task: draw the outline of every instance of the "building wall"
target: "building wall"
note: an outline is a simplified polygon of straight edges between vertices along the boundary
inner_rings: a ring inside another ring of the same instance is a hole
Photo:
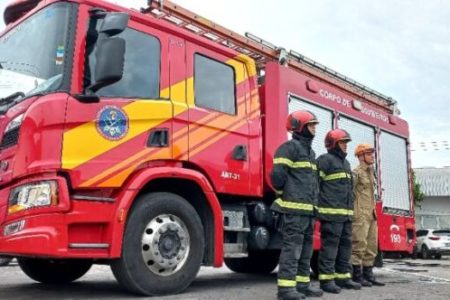
[[[450,196],[444,197],[438,197],[426,196],[420,204],[420,206],[416,206],[416,225],[417,229],[427,228],[440,229],[450,229]]]

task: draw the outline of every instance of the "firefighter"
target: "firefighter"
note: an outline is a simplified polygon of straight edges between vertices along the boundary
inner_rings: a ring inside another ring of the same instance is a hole
[[[271,175],[272,184],[279,197],[273,202],[271,209],[278,214],[279,222],[278,228],[282,234],[282,247],[279,261],[278,282],[278,299],[302,299],[306,297],[320,297],[323,293],[320,289],[312,287],[310,283],[310,262],[313,250],[312,245],[313,240],[314,210],[317,201],[318,187],[318,177],[314,151],[311,147],[318,121],[314,114],[304,109],[290,114],[287,120],[287,130],[292,133],[292,139],[281,145],[275,153],[273,169]]]
[[[361,285],[353,281],[351,276],[352,268],[350,260],[351,256],[352,239],[352,221],[353,209],[352,186],[352,178],[350,164],[346,159],[347,151],[347,143],[351,141],[351,136],[344,130],[340,129],[336,129],[328,132],[325,138],[325,146],[328,153],[321,155],[317,160],[317,164],[320,177],[320,182],[318,210],[318,215],[321,225],[321,247],[319,253],[319,274],[320,286],[323,291],[337,294],[341,292],[341,288],[354,289],[361,289]]]
[[[353,280],[360,283],[363,286],[384,286],[385,284],[376,280],[373,274],[373,267],[375,259],[377,255],[378,242],[377,233],[377,221],[375,207],[375,180],[373,167],[374,161],[374,146],[367,144],[359,144],[355,150],[355,155],[359,161],[359,166],[353,170],[354,190],[353,188],[354,202],[354,216],[352,238],[352,253],[353,275]]]

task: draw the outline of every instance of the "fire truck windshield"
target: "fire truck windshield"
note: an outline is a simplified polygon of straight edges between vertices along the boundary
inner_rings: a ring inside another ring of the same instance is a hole
[[[69,3],[56,3],[45,8],[21,22],[0,37],[0,99],[6,99],[17,93],[16,102],[29,96],[68,89],[70,76],[71,64],[71,48],[73,36],[70,30],[70,23],[73,22],[74,5]]]

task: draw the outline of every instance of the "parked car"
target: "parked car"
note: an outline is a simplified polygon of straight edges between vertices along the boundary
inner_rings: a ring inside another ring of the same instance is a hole
[[[418,253],[420,257],[424,259],[428,259],[432,257],[439,259],[446,254],[450,254],[450,229],[423,229],[416,232],[417,241],[416,248]]]
[[[14,258],[5,256],[0,256],[0,268],[1,266],[5,266],[9,265],[9,264],[12,260]]]

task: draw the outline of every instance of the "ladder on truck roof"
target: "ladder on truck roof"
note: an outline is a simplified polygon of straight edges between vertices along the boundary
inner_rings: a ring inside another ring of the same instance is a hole
[[[196,14],[180,6],[169,1],[157,0],[148,0],[148,8],[142,9],[142,13],[152,14],[154,17],[165,20],[196,34],[246,55],[254,59],[259,70],[263,71],[266,63],[270,61],[277,61],[281,64],[298,71],[305,72],[355,94],[359,97],[390,111],[396,114],[396,101],[360,83],[297,52],[292,50],[288,52],[286,50],[249,33],[247,33],[243,36]]]

